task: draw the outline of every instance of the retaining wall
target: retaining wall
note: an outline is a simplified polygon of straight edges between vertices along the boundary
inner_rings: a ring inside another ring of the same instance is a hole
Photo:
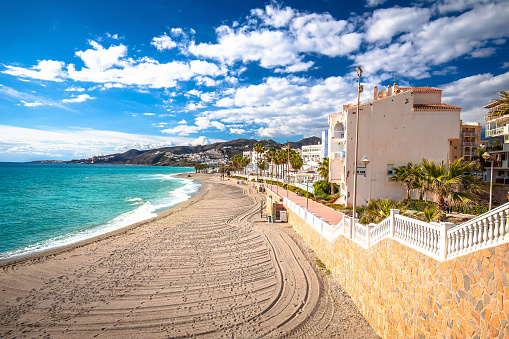
[[[287,210],[289,222],[331,271],[336,280],[341,283],[375,331],[384,338],[509,338],[509,243],[492,248],[482,250],[444,262],[437,261],[391,239],[386,239],[367,250],[359,246],[349,239],[340,236],[332,242],[328,241],[291,210]]]

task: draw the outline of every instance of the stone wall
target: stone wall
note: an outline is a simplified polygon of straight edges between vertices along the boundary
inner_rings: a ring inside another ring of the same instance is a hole
[[[354,300],[360,310],[377,333],[384,338],[509,338],[509,244],[478,251],[462,257],[443,262],[436,261],[391,239],[384,240],[367,250],[363,249],[352,241],[342,236],[333,242],[329,242],[292,212],[288,210],[289,222],[315,252]]]

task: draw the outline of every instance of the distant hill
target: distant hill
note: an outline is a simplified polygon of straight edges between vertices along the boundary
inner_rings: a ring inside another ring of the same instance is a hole
[[[236,139],[234,140],[205,145],[191,146],[176,146],[166,147],[143,151],[132,149],[123,153],[120,153],[94,157],[87,159],[72,160],[68,163],[84,163],[107,164],[122,164],[145,165],[170,166],[193,166],[197,162],[180,156],[187,154],[194,154],[214,150],[222,153],[230,158],[237,154],[242,154],[242,151],[253,150],[255,143],[261,143],[266,147],[274,147],[278,150],[285,145],[270,139],[259,140],[249,139]],[[303,146],[310,145],[315,145],[321,142],[321,138],[315,137],[309,137],[296,142],[290,142],[290,148],[299,149]]]

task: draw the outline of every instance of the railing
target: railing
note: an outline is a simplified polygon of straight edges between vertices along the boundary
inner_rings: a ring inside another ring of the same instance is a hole
[[[477,133],[471,132],[462,132],[461,135],[463,136],[467,136],[476,137],[480,134]]]
[[[487,130],[485,132],[485,137],[492,137],[498,135],[502,135],[504,132],[504,127],[498,127],[498,128]]]
[[[448,260],[482,249],[497,246],[509,242],[509,202],[460,225],[449,223],[430,223],[400,215],[397,209],[391,210],[391,215],[378,224],[363,225],[356,219],[344,215],[342,220],[336,225],[331,225],[315,214],[283,196],[283,204],[330,242],[336,240],[340,235],[350,239],[362,247],[368,249],[384,239],[392,239],[430,257],[440,261]]]
[[[345,132],[335,132],[334,131],[333,136],[332,138],[337,140],[340,139],[344,139],[345,134],[343,133]]]

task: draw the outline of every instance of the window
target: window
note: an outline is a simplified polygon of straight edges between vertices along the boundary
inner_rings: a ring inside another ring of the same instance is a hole
[[[454,150],[457,150],[457,146],[454,146]]]
[[[366,166],[363,164],[358,164],[357,169],[357,174],[364,175],[366,175]]]
[[[391,177],[394,173],[393,168],[394,168],[394,164],[387,164],[387,175],[391,175]]]

